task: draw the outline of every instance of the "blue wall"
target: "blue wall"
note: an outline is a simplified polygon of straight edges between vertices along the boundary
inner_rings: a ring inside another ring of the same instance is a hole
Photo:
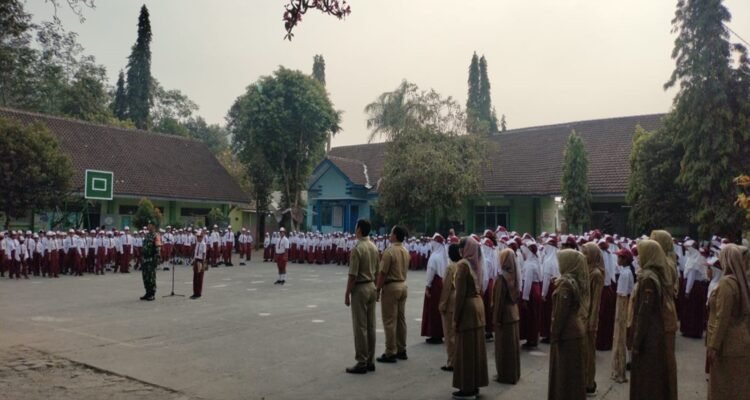
[[[352,232],[357,219],[370,218],[371,212],[371,201],[368,189],[361,185],[354,184],[332,163],[328,160],[324,160],[314,171],[311,179],[311,183],[308,187],[308,201],[306,221],[307,226],[313,231],[318,230],[324,233],[341,231]],[[330,221],[322,221],[324,209],[331,209]]]

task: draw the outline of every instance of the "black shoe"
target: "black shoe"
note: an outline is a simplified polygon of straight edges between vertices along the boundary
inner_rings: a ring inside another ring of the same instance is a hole
[[[447,366],[443,366],[442,365],[441,370],[451,372],[454,370],[452,366],[449,366],[445,365]]]
[[[548,338],[542,338],[541,341],[541,343],[546,344],[550,344],[550,339]]]
[[[147,301],[153,301],[155,300],[155,296],[153,295],[151,295],[147,297],[144,299]]]
[[[369,371],[368,370],[367,366],[355,366],[350,368],[346,368],[345,372],[352,374],[365,374]]]
[[[370,372],[374,372],[376,369],[375,364],[368,364],[367,367],[367,371]]]
[[[384,354],[377,358],[376,357],[376,361],[382,363],[396,363],[397,359],[395,355],[390,355]]]
[[[404,351],[396,354],[395,357],[399,360],[408,360],[408,357],[406,351]]]
[[[280,283],[282,285],[286,284],[285,283],[285,280],[281,280]]]
[[[524,349],[529,350],[535,349],[537,348],[537,344],[532,344],[527,342],[522,345],[523,350]]]
[[[629,371],[631,370],[631,364],[632,363],[628,362],[626,364],[626,370]]]
[[[140,297],[140,300],[147,300],[149,296],[148,294],[143,295],[145,296]]]
[[[452,393],[453,398],[457,400],[471,400],[476,399],[476,394],[472,393],[466,393],[461,391],[457,391]]]
[[[441,337],[431,337],[427,339],[426,338],[426,343],[431,344],[442,344],[443,342]]]
[[[598,395],[597,387],[596,383],[595,383],[593,388],[586,388],[586,396],[589,397],[594,397]]]
[[[201,298],[201,295],[199,295],[195,294],[191,296],[190,299],[197,299]]]
[[[246,264],[245,262],[242,262],[238,265],[243,266],[247,265]]]
[[[273,283],[276,285],[281,284],[281,280],[278,280]]]

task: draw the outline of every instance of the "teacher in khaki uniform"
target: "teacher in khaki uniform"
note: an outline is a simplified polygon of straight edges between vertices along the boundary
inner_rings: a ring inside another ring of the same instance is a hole
[[[355,355],[356,363],[353,367],[345,369],[347,373],[360,374],[375,371],[374,360],[376,333],[375,311],[377,294],[374,279],[378,272],[379,252],[368,236],[370,232],[371,226],[369,221],[362,219],[357,222],[355,234],[358,240],[351,252],[350,267],[345,297],[345,305],[351,307],[355,348]]]
[[[407,328],[405,316],[405,304],[408,292],[408,288],[405,282],[410,261],[410,255],[403,244],[408,232],[403,228],[399,226],[394,226],[391,231],[389,239],[391,245],[383,252],[377,283],[378,293],[381,304],[381,310],[385,336],[385,352],[382,356],[377,358],[377,362],[393,363],[399,360],[407,360],[406,347],[406,340]]]

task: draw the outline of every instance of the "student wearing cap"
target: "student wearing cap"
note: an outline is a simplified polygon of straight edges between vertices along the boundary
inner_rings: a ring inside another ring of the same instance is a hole
[[[426,273],[426,277],[421,326],[421,337],[427,337],[426,342],[432,344],[441,344],[443,336],[442,321],[440,314],[439,307],[440,297],[442,293],[443,281],[448,263],[448,259],[444,245],[445,240],[439,233],[435,233],[431,241],[431,253],[427,264]]]
[[[214,268],[218,267],[218,260],[220,253],[220,245],[221,239],[220,235],[218,231],[218,225],[214,225],[213,229],[208,238],[208,263]]]
[[[231,258],[233,246],[234,246],[235,236],[230,224],[227,228],[224,234],[221,239],[222,247],[222,254],[223,262],[225,266],[233,266]]]
[[[132,258],[133,254],[133,238],[130,232],[130,228],[126,226],[124,229],[124,233],[120,236],[120,239],[122,247],[120,267],[120,273],[130,273],[130,262]]]
[[[288,259],[288,252],[290,245],[289,240],[286,236],[286,232],[285,228],[281,227],[280,229],[278,241],[276,243],[274,247],[275,256],[279,277],[275,284],[285,285],[286,277],[286,270]]]
[[[627,358],[627,325],[628,309],[635,282],[635,269],[633,265],[634,256],[630,250],[626,248],[622,248],[616,253],[619,273],[617,281],[615,322],[614,331],[614,347],[611,378],[619,383],[627,382],[626,370]]]
[[[271,257],[271,242],[270,237],[268,232],[266,232],[265,235],[263,245],[264,262],[268,262]]]
[[[526,340],[523,346],[524,349],[532,349],[538,346],[542,314],[542,286],[543,280],[540,261],[538,255],[538,245],[532,239],[527,239],[521,249],[524,255],[523,272],[524,274],[522,296],[523,304],[521,311],[521,338]]]
[[[198,230],[195,251],[193,257],[193,294],[189,299],[199,299],[202,295],[203,282],[206,265],[207,247],[204,238],[203,231]]]

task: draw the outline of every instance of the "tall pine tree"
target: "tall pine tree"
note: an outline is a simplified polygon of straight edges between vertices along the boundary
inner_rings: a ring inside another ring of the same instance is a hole
[[[132,48],[131,53],[128,59],[127,82],[127,95],[128,115],[138,129],[147,129],[149,124],[149,113],[152,95],[151,56],[150,44],[152,36],[149,18],[149,12],[144,4],[141,9],[138,24],[138,34],[136,42]]]
[[[486,59],[483,54],[479,61],[480,81],[479,99],[478,110],[479,116],[489,134],[493,134],[497,132],[497,117],[491,103],[491,99],[490,84],[488,76],[487,63]]]
[[[479,58],[474,51],[469,69],[468,88],[468,95],[466,107],[467,119],[467,131],[471,133],[475,133],[479,132],[479,126],[480,82]]]
[[[747,87],[747,78],[742,79],[737,70],[747,67],[747,57],[742,57],[739,69],[732,68],[732,50],[739,50],[742,55],[745,49],[731,43],[725,23],[732,18],[721,0],[679,0],[672,24],[678,34],[672,56],[676,61],[676,67],[665,89],[679,84],[679,91],[674,100],[674,107],[670,116],[677,127],[676,140],[684,149],[678,183],[683,186],[689,202],[691,221],[697,225],[700,235],[704,237],[715,234],[737,238],[743,223],[743,214],[734,204],[737,193],[732,181],[747,165],[750,114],[748,110],[749,100],[738,87]]]
[[[120,70],[117,81],[116,86],[115,96],[112,105],[112,111],[116,118],[120,120],[127,120],[127,95],[125,87],[125,81],[124,74],[122,70]]]
[[[568,139],[565,149],[562,170],[563,169],[561,184],[564,207],[563,212],[568,225],[568,230],[572,232],[575,227],[579,233],[589,224],[591,217],[591,196],[588,185],[588,160],[587,155],[582,138],[573,130]]]
[[[314,60],[312,76],[317,80],[324,86],[326,85],[325,72],[325,61],[322,55],[315,55]]]

